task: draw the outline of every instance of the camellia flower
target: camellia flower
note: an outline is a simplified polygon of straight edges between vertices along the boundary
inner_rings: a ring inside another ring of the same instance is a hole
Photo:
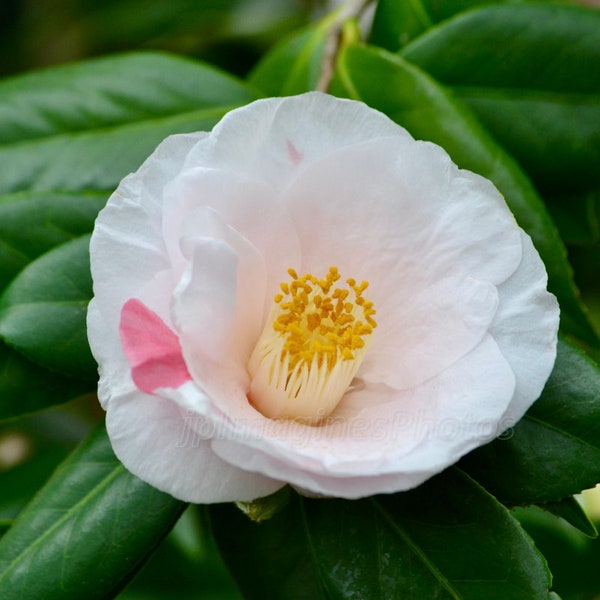
[[[455,166],[441,147],[413,139],[402,127],[361,103],[312,92],[297,97],[260,100],[227,114],[212,132],[170,136],[137,171],[124,179],[98,218],[90,247],[95,296],[88,311],[89,342],[100,367],[99,397],[107,413],[107,429],[117,456],[138,477],[182,500],[201,502],[248,500],[269,494],[287,483],[304,493],[351,498],[412,488],[515,423],[540,394],[555,360],[558,308],[555,298],[546,291],[546,271],[528,236],[519,228],[501,196],[489,181]]]

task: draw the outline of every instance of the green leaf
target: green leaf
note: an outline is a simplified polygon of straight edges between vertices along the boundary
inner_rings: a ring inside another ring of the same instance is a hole
[[[208,508],[212,531],[224,560],[246,600],[280,600],[330,600],[324,591],[314,556],[309,548],[306,530],[302,515],[302,502],[295,493],[292,502],[270,519],[259,523],[251,520],[233,504],[212,505]],[[339,501],[332,501],[332,506]]]
[[[321,69],[321,63],[329,29],[338,19],[337,13],[333,13],[317,24],[295,33],[274,47],[258,64],[249,76],[249,82],[267,96],[284,96],[297,94],[316,89]]]
[[[412,39],[432,27],[434,23],[425,2],[421,0],[413,0],[401,2],[394,0],[379,0],[377,6],[369,39],[370,43],[393,52],[398,50]]]
[[[551,215],[558,227],[562,238],[567,244],[582,245],[590,245],[600,241],[600,190],[580,195],[570,195],[559,197],[554,196],[546,197],[546,204]],[[579,274],[576,267],[575,272]]]
[[[38,490],[44,484],[58,464],[64,459],[67,453],[66,449],[62,447],[47,447],[24,462],[5,471],[0,470],[0,481],[3,492],[0,501],[0,520],[14,519]]]
[[[232,77],[209,66],[163,53],[126,53],[20,75],[0,82],[0,141],[3,145],[28,140],[37,140],[61,134],[101,130],[119,125],[137,123],[142,126],[147,120],[154,120],[212,108],[228,103],[245,103],[252,97],[244,86]]]
[[[255,96],[242,83],[210,67],[172,56],[154,53],[146,53],[104,58],[17,77],[0,83],[0,161],[3,166],[3,176],[0,182],[0,193],[8,193],[25,189],[71,191],[113,190],[124,175],[135,169],[168,134],[209,129],[230,109],[253,100]]]
[[[426,71],[442,83],[451,86],[456,95],[465,101],[495,138],[514,156],[532,177],[537,186],[553,193],[574,193],[597,189],[600,185],[600,72],[600,12],[583,7],[548,3],[528,3],[521,5],[508,4],[491,6],[463,14],[432,29],[405,48],[402,56]]]
[[[516,427],[491,443],[474,451],[461,461],[461,466],[488,490],[503,502],[510,505],[539,504],[558,500],[595,486],[600,477],[600,369],[584,353],[565,341],[560,339],[556,364],[542,395]]]
[[[553,502],[548,502],[540,505],[540,508],[564,520],[588,537],[593,538],[598,538],[598,532],[595,526],[586,514],[577,500],[574,497],[570,496],[561,500]]]
[[[0,434],[0,447],[7,445],[13,448],[13,452],[5,453],[0,452],[0,519],[14,519],[28,503],[34,495],[45,483],[56,468],[83,438],[91,433],[90,412],[99,413],[101,410],[95,398],[82,398],[80,402],[59,408],[5,423]]]
[[[428,0],[408,0],[404,1],[392,0],[379,0],[376,10],[369,43],[395,52],[411,40],[429,29],[439,22],[449,18],[458,13],[479,6],[493,3],[494,0]],[[507,0],[496,0],[497,4]]]
[[[591,600],[597,598],[600,588],[597,572],[597,566],[600,560],[600,546],[597,541],[586,537],[561,520],[536,507],[515,509],[513,513],[533,540],[536,545],[546,558],[553,575],[553,587],[555,591],[567,600]]]
[[[4,600],[61,600],[100,599],[114,597],[173,526],[185,507],[182,503],[142,482],[126,471],[114,455],[102,425],[61,465],[43,489],[19,516],[12,527],[0,540],[0,596]]]
[[[203,506],[190,506],[184,513],[168,536],[136,576],[118,596],[118,600],[242,600],[242,596],[235,585],[218,552],[216,545],[209,532]]]
[[[519,525],[505,508],[463,473],[453,468],[411,492],[356,501],[298,499],[271,520],[257,525],[228,505],[211,508],[213,530],[226,560],[247,598],[283,598],[293,600],[300,598],[426,598],[474,600],[528,600],[548,597],[550,577],[543,560]]]
[[[85,235],[52,250],[36,260],[21,272],[0,298],[0,335],[7,344],[24,354],[27,358],[48,368],[64,374],[93,380],[97,379],[97,368],[89,348],[86,333],[87,306],[92,296],[92,283],[89,266],[89,235]]]
[[[460,167],[469,169],[491,179],[502,193],[519,223],[531,236],[548,270],[551,290],[556,294],[561,305],[563,329],[593,346],[598,346],[598,338],[590,324],[579,300],[564,247],[556,229],[542,202],[530,182],[510,156],[503,151],[463,104],[427,75],[401,58],[376,48],[351,46],[343,51],[338,62],[338,77],[333,90],[339,94],[362,100],[371,106],[380,110],[408,129],[416,138],[429,140],[442,145]],[[381,94],[381,82],[385,82],[385,94]]]
[[[15,194],[0,196],[0,291],[4,288],[19,272],[33,260],[56,246],[92,231],[95,218],[106,202],[108,194],[102,193],[23,192]],[[22,227],[25,222],[27,227]]]
[[[7,419],[42,410],[54,405],[63,403],[73,399],[85,393],[95,391],[97,383],[60,375],[33,363],[19,353],[0,341],[0,420]]]

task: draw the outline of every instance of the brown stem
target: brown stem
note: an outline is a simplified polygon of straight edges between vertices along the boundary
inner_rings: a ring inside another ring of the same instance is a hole
[[[344,6],[335,22],[331,25],[327,33],[324,47],[319,78],[315,90],[327,93],[334,75],[338,56],[342,40],[342,28],[345,21],[354,18],[358,18],[373,0],[348,0]]]

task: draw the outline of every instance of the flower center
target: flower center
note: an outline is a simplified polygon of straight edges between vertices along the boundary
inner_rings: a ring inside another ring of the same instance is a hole
[[[332,413],[350,385],[364,358],[375,326],[373,303],[367,300],[363,295],[368,286],[367,280],[359,284],[353,279],[346,279],[346,286],[335,286],[340,278],[337,267],[331,267],[323,280],[309,274],[299,277],[293,269],[287,270],[292,281],[280,283],[281,292],[274,297],[274,305],[249,362],[248,368],[252,379],[249,395],[250,402],[264,415],[271,418],[287,418],[314,425]]]

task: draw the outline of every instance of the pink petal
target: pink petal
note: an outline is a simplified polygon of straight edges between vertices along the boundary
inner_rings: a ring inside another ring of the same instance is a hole
[[[177,335],[167,327],[160,317],[141,302],[134,298],[127,301],[122,308],[119,330],[123,349],[131,368],[132,379],[138,388],[143,392],[153,394],[158,388],[177,388],[192,379],[183,358],[181,349]]]

